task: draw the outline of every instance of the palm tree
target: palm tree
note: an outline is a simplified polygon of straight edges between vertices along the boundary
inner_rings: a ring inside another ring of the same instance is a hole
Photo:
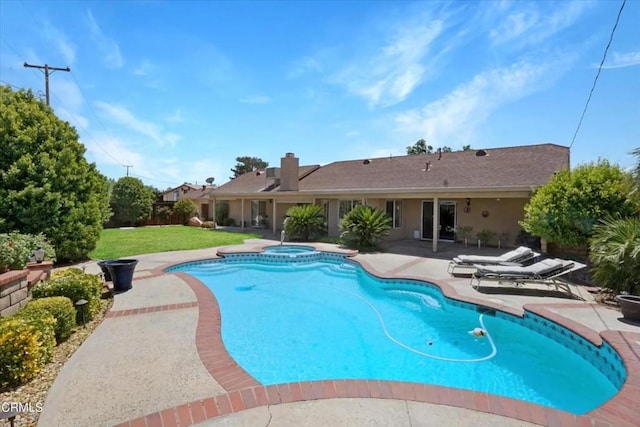
[[[391,218],[382,209],[375,209],[367,205],[358,205],[347,214],[341,221],[341,238],[347,246],[353,247],[363,250],[372,250],[377,248],[380,240],[387,235],[391,225]]]
[[[625,292],[634,295],[640,293],[640,217],[629,217],[631,218],[612,219],[605,220],[595,227],[590,247],[590,259],[594,263],[593,276],[596,282],[615,293]]]
[[[288,209],[286,213],[287,218],[284,223],[285,232],[290,238],[308,241],[321,235],[324,231],[324,218],[322,208],[316,204],[294,206]]]

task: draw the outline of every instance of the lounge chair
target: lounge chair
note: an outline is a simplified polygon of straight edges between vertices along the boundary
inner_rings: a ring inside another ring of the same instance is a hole
[[[476,265],[499,265],[507,263],[512,264],[514,263],[521,264],[540,255],[526,246],[522,246],[498,256],[460,255],[454,258],[449,264],[448,269],[448,273],[454,275],[457,268],[462,268],[466,269],[475,268]]]
[[[508,282],[520,286],[530,283],[539,283],[552,286],[557,290],[561,287],[571,295],[572,293],[568,284],[560,279],[560,277],[577,270],[584,268],[585,265],[577,262],[564,260],[555,258],[548,258],[530,265],[524,266],[488,265],[476,265],[476,270],[472,275],[470,285],[477,289],[482,281],[489,281],[501,283]]]

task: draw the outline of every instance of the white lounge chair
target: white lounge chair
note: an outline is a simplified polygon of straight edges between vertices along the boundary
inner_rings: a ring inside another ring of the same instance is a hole
[[[508,282],[520,286],[530,283],[539,283],[552,286],[557,290],[561,287],[571,295],[572,293],[568,284],[559,278],[571,272],[585,268],[587,266],[577,262],[553,258],[548,258],[530,265],[524,266],[488,265],[476,265],[476,270],[472,275],[470,285],[477,289],[482,281],[489,281],[501,283]]]
[[[510,264],[516,263],[521,264],[540,255],[527,247],[522,246],[498,256],[461,255],[454,258],[449,264],[448,269],[448,273],[454,275],[456,269],[460,268],[467,269],[475,268],[476,265],[499,265],[507,263]]]

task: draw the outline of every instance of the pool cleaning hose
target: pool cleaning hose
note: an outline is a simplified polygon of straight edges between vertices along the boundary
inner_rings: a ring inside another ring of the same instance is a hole
[[[387,329],[382,314],[367,300],[361,296],[346,290],[333,287],[331,288],[350,295],[361,300],[371,308],[377,316],[383,331],[387,338],[394,343],[399,346],[418,355],[432,359],[451,362],[470,363],[486,361],[495,357],[497,353],[497,349],[491,335],[484,325],[483,318],[484,314],[479,315],[479,322],[490,344],[492,349],[489,355],[479,358],[466,359],[450,358],[429,354],[414,348],[400,341],[391,335]]]

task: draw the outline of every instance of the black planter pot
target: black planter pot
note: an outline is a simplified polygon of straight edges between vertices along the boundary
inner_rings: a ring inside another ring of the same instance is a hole
[[[134,271],[138,261],[137,259],[118,259],[114,260],[109,260],[104,262],[105,266],[109,270],[112,280],[114,288],[114,292],[123,292],[132,288],[132,283]]]
[[[100,268],[104,276],[104,280],[107,281],[112,281],[112,279],[111,274],[109,270],[106,266],[106,263],[116,261],[113,259],[109,259],[111,260],[105,260],[97,262],[97,264]]]
[[[634,295],[617,295],[616,299],[621,309],[624,318],[636,322],[640,322],[640,296]]]

